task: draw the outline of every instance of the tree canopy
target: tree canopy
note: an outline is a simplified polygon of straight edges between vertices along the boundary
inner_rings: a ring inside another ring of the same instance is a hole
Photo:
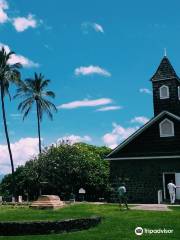
[[[50,80],[45,78],[41,73],[39,74],[35,73],[33,78],[29,78],[22,81],[17,90],[17,94],[13,97],[15,98],[19,97],[24,99],[22,100],[18,107],[18,108],[23,114],[23,119],[25,119],[33,108],[33,105],[36,105],[36,110],[38,126],[39,149],[39,153],[41,153],[41,148],[42,150],[41,143],[41,134],[40,121],[42,121],[42,116],[46,113],[51,120],[53,119],[53,115],[52,113],[53,111],[57,112],[57,108],[56,107],[52,102],[47,99],[50,98],[55,98],[55,93],[52,91],[47,90],[47,88],[50,82]]]
[[[93,198],[104,197],[108,191],[109,185],[109,165],[108,161],[104,160],[105,156],[110,152],[110,149],[106,147],[99,147],[83,143],[67,144],[69,143],[62,143],[57,146],[52,146],[45,149],[39,156],[27,161],[25,165],[21,166],[16,169],[15,176],[18,188],[16,194],[25,196],[27,193],[30,199],[34,199],[38,196],[40,188],[42,188],[42,194],[58,194],[61,198],[66,199],[73,193],[77,196],[79,188],[84,188],[89,199]],[[11,194],[11,175],[6,175],[2,181],[1,186],[1,193],[6,195]]]

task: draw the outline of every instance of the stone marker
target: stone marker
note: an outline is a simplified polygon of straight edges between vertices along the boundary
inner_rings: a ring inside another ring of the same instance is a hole
[[[85,189],[81,188],[79,190],[79,194],[85,194],[86,193]]]
[[[18,202],[21,203],[22,203],[22,196],[18,196]]]
[[[64,206],[64,202],[60,200],[59,196],[53,195],[41,195],[38,199],[37,201],[31,202],[33,203],[29,206],[32,208],[41,209],[55,209],[60,208]]]
[[[84,197],[85,197],[86,190],[82,188],[80,188],[79,191],[79,199],[80,201],[84,201]]]
[[[4,201],[3,200],[1,195],[0,198],[0,202]]]
[[[158,204],[161,204],[163,202],[162,191],[163,190],[158,190]]]

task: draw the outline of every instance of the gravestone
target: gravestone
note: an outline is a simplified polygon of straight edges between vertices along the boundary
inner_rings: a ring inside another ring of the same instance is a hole
[[[31,202],[33,203],[29,206],[32,208],[41,209],[55,209],[60,208],[64,206],[64,202],[60,200],[59,196],[53,195],[41,195],[38,199],[37,201]]]
[[[79,199],[80,201],[84,201],[84,197],[85,197],[86,190],[82,188],[80,188],[79,191]]]
[[[0,196],[0,203],[3,201],[2,196]]]
[[[86,193],[85,189],[81,188],[79,190],[79,194],[85,194]]]
[[[22,203],[22,196],[18,196],[18,202],[21,203]]]

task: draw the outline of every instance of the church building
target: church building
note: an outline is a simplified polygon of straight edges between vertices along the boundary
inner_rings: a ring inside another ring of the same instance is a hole
[[[177,75],[168,58],[164,56],[157,70],[151,78],[153,93],[154,117],[148,122],[129,137],[118,146],[105,158],[110,161],[111,183],[115,186],[121,182],[125,182],[127,187],[129,202],[154,203],[157,203],[157,194],[158,190],[162,190],[163,201],[167,201],[169,197],[167,186],[170,180],[173,180],[175,184],[180,186],[180,79]],[[180,200],[180,188],[176,190],[176,201]]]

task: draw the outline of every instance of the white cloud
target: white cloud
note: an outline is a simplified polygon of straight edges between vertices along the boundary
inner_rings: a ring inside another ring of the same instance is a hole
[[[10,47],[9,46],[2,43],[0,43],[0,48],[1,50],[3,46],[5,50],[8,54],[10,51]]]
[[[64,139],[65,142],[68,141],[68,143],[73,144],[79,142],[90,142],[92,141],[91,137],[87,135],[83,136],[73,135],[67,135],[69,136],[65,136],[63,137],[58,139],[57,142],[57,143],[61,143]]]
[[[89,29],[93,29],[95,31],[100,33],[104,33],[104,29],[103,29],[102,25],[99,24],[94,22],[95,23],[91,22],[83,22],[81,25],[81,26],[83,33],[87,34],[89,31]]]
[[[102,98],[98,99],[92,100],[87,99],[76,101],[75,101],[68,103],[63,104],[57,107],[59,109],[73,109],[81,107],[92,107],[104,105],[112,103],[112,99],[106,98]]]
[[[144,124],[148,122],[150,120],[148,118],[143,116],[138,116],[140,117],[133,117],[135,118],[131,119],[131,123],[135,123]]]
[[[137,125],[136,127],[131,127],[125,128],[122,126],[115,123],[111,124],[113,125],[113,129],[110,133],[106,133],[102,138],[104,143],[105,143],[105,145],[113,149],[121,142],[127,138],[137,130],[138,129]]]
[[[146,88],[142,88],[138,90],[140,91],[138,92],[148,94],[152,94],[152,91]]]
[[[15,167],[22,165],[27,161],[34,155],[38,153],[38,138],[21,138],[20,140],[16,142],[11,144],[11,146],[14,162]],[[3,173],[7,173],[11,172],[10,161],[8,152],[7,145],[0,145],[0,172]]]
[[[124,108],[121,106],[105,106],[107,107],[103,107],[96,110],[97,111],[103,112],[104,111],[109,111],[118,110]]]
[[[95,66],[91,65],[86,67],[82,66],[80,67],[75,69],[74,73],[76,74],[74,75],[91,75],[96,74],[108,77],[112,76],[111,75],[111,73],[104,69],[98,66]]]
[[[34,62],[31,60],[21,55],[17,54],[13,54],[9,60],[9,64],[21,63],[23,67],[28,68],[35,67],[39,67],[39,64]],[[4,47],[6,52],[8,53],[10,52],[10,48],[9,46],[2,43],[0,43],[0,48],[1,50],[3,46]]]
[[[12,23],[16,30],[16,31],[21,32],[22,32],[29,28],[36,28],[37,26],[37,21],[33,15],[31,14],[30,14],[26,17],[18,17],[14,18]]]
[[[4,11],[7,10],[9,8],[8,5],[7,1],[3,0],[0,0],[0,24],[2,24],[8,21],[8,16],[6,12]]]
[[[95,31],[99,32],[104,33],[104,29],[103,28],[100,24],[94,23],[93,22],[93,26],[95,30]]]
[[[21,55],[14,54],[14,56],[13,54],[10,60],[9,59],[9,64],[21,63],[23,67],[30,68],[37,67],[35,68],[39,67],[39,64],[34,62],[31,60]]]
[[[24,115],[17,113],[13,113],[9,115],[14,119],[18,119],[22,117]]]
[[[30,14],[29,13],[27,17],[18,17],[20,16],[13,18],[9,17],[6,12],[9,8],[9,6],[6,0],[0,0],[0,24],[4,24],[5,23],[8,21],[13,25],[17,32],[22,32],[28,29],[29,28],[36,28],[38,25],[43,23],[43,21],[41,20],[36,20],[34,15]]]

